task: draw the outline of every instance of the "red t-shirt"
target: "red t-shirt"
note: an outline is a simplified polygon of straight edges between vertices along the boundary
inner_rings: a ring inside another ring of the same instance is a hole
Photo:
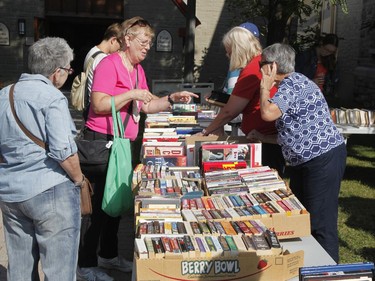
[[[241,72],[234,89],[232,95],[247,99],[248,103],[243,111],[243,118],[241,126],[241,129],[245,135],[246,135],[255,128],[258,131],[263,134],[269,135],[278,133],[275,127],[275,121],[269,122],[264,121],[261,117],[260,108],[260,83],[262,76],[259,66],[259,62],[261,58],[260,55],[253,58],[248,64]],[[273,97],[277,90],[274,86],[271,90],[270,95],[271,99]]]

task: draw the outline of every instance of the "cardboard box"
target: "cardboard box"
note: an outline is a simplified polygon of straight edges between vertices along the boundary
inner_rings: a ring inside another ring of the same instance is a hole
[[[304,251],[299,251],[292,254],[287,251],[280,255],[258,256],[254,253],[245,252],[239,252],[239,256],[233,257],[197,258],[184,258],[183,255],[176,255],[158,259],[140,259],[135,256],[136,276],[136,281],[170,281],[174,280],[187,281],[207,280],[222,281],[229,281],[233,280],[244,281],[255,281],[286,280],[298,276],[298,269],[304,265]]]
[[[307,236],[311,235],[310,214],[306,211],[302,211],[301,214],[294,214],[296,215],[288,214],[272,214],[272,216],[265,216],[260,219],[265,225],[268,229],[275,231],[279,239],[285,239],[301,237]]]
[[[151,156],[184,156],[185,154],[185,147],[182,142],[145,142],[143,145],[144,157]]]

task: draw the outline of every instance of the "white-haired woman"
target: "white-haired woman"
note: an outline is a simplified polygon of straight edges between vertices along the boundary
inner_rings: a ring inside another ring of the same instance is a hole
[[[288,45],[276,43],[264,49],[262,54],[262,58],[259,64],[263,75],[261,86],[261,96],[260,101],[262,118],[267,121],[276,121],[277,135],[277,141],[281,146],[284,157],[290,166],[290,187],[295,195],[299,198],[311,215],[311,226],[312,234],[337,263],[339,259],[337,226],[338,208],[338,199],[340,187],[346,164],[346,148],[343,137],[333,123],[327,103],[319,87],[311,80],[302,74],[294,72],[295,56],[294,50]],[[269,91],[275,84],[278,88],[277,92],[272,98]]]

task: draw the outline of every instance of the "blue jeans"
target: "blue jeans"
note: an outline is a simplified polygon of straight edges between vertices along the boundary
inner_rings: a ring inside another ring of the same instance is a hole
[[[38,272],[38,261],[40,260],[45,277],[45,281],[51,280],[68,281],[76,280],[76,269],[77,265],[80,227],[80,189],[74,185],[71,181],[67,181],[49,189],[34,197],[23,202],[11,203],[0,202],[2,212],[8,257],[7,281],[29,280],[36,281],[40,280]],[[26,184],[24,188],[30,188]]]
[[[291,168],[290,187],[293,192],[305,207],[310,214],[311,224],[311,232],[314,237],[335,261],[339,263],[339,251],[338,230],[337,226],[338,220],[338,203],[341,181],[343,177],[346,165],[346,156],[347,156],[345,144],[342,144],[337,147],[305,163]]]

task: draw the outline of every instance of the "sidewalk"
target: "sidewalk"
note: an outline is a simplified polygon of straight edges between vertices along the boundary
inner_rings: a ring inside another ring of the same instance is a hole
[[[134,232],[133,223],[133,215],[128,215],[121,218],[120,226],[118,234],[119,242],[119,254],[126,258],[128,261],[133,259]],[[7,281],[6,272],[8,260],[6,250],[3,227],[1,212],[0,213],[0,281]],[[123,273],[115,270],[111,270],[107,272],[117,281],[131,281],[132,273]],[[40,275],[43,276],[41,269],[40,271]],[[45,280],[42,277],[41,281]]]

